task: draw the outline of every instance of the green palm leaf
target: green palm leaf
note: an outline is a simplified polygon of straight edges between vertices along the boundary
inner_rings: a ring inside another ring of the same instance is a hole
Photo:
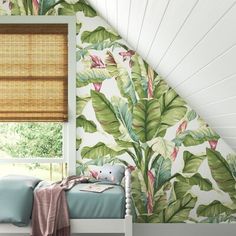
[[[143,214],[147,212],[146,204],[147,204],[146,190],[144,186],[143,185],[144,181],[142,175],[141,175],[139,170],[137,168],[136,170],[132,172],[132,195],[135,205],[136,209],[138,210],[138,214]]]
[[[95,145],[96,146],[88,147],[89,146],[84,147],[81,151],[81,154],[82,158],[96,159],[100,157],[115,157],[124,153],[125,151],[126,150],[121,150],[117,151],[107,146],[105,143],[100,142]]]
[[[116,115],[126,129],[131,139],[135,141],[138,141],[138,139],[132,128],[132,114],[128,106],[128,104],[125,99],[124,99],[120,97],[112,97],[111,101],[113,106],[116,113]]]
[[[88,43],[92,44],[99,43],[103,42],[103,41],[108,39],[112,42],[117,40],[120,39],[120,36],[116,34],[112,31],[104,28],[105,27],[100,26],[95,29],[96,30],[90,31],[84,31],[81,36],[81,42],[84,43]]]
[[[153,83],[154,83],[153,97],[158,99],[162,97],[169,89],[169,87],[167,83],[158,75],[155,78]]]
[[[227,193],[232,197],[236,197],[236,192],[235,183],[236,185],[235,179],[232,173],[229,165],[227,162],[218,151],[217,151],[207,148],[206,154],[207,154],[208,163],[211,171],[212,176],[216,182],[219,188],[223,191]]]
[[[77,117],[76,120],[76,127],[82,127],[85,131],[86,132],[93,133],[97,131],[97,127],[95,123],[93,121],[89,120],[88,121],[84,115],[81,115]]]
[[[178,181],[174,182],[174,190],[177,198],[179,198],[185,195],[192,187],[193,186],[197,186],[203,191],[208,191],[212,190],[212,184],[208,179],[204,178],[198,173],[196,173],[196,174],[189,178],[185,177],[180,174],[179,173],[176,177],[176,180]]]
[[[154,194],[170,179],[171,175],[171,160],[169,159],[165,159],[165,158],[161,156],[158,158],[156,158],[152,164],[152,169],[154,170],[155,174],[154,192]]]
[[[88,69],[82,72],[77,73],[76,78],[76,87],[82,87],[87,85],[91,83],[100,83],[107,79],[111,78],[111,76],[107,70],[105,69]]]
[[[229,165],[231,171],[235,178],[236,176],[236,155],[234,154],[228,154],[226,158],[227,161]]]
[[[82,97],[76,96],[76,115],[79,116],[81,115],[84,109],[87,104],[91,99],[91,97],[90,96],[86,96]]]
[[[12,4],[11,9],[11,15],[28,15],[28,7],[26,3],[26,1],[22,0],[12,0],[11,3]]]
[[[187,131],[181,135],[183,135],[183,142],[184,146],[192,146],[201,144],[205,142],[205,141],[218,140],[220,137],[216,132],[209,127],[205,126],[203,126],[199,128],[200,129],[189,131]]]
[[[153,211],[155,214],[159,214],[160,213],[168,206],[167,193],[164,189],[163,186],[162,189],[161,189],[154,194],[154,200],[153,198],[154,203],[153,207]]]
[[[121,43],[117,42],[116,41],[112,42],[109,40],[104,40],[104,41],[92,44],[84,48],[80,48],[76,53],[76,60],[78,61],[82,58],[89,53],[89,50],[94,50],[101,51],[105,49],[111,48],[112,52],[115,48],[125,48],[123,49],[128,50],[127,46]]]
[[[192,196],[191,194],[188,194],[183,197],[173,202],[165,209],[161,212],[158,218],[159,218],[159,222],[168,223],[182,223],[188,220],[190,211],[194,208],[197,200],[197,198]]]
[[[121,133],[119,129],[120,128],[120,124],[119,120],[116,115],[115,109],[114,108],[110,102],[105,96],[104,94],[91,90],[92,103],[96,116],[96,117],[104,130],[109,134],[113,135],[115,138],[119,138],[121,135]]]
[[[147,142],[148,146],[152,148],[153,151],[157,154],[159,154],[166,159],[167,158],[171,159],[171,155],[175,146],[173,142],[167,140],[161,137],[157,137]]]
[[[53,7],[54,7],[55,3],[55,0],[40,0],[39,3],[39,15],[46,15],[47,12]]]
[[[124,68],[119,64],[116,62],[111,52],[107,52],[106,61],[106,63],[107,69],[112,76],[115,77],[117,85],[119,89],[122,96],[128,99],[130,106],[132,107],[133,104],[136,104],[137,100],[135,93],[135,88],[126,68]]]
[[[75,12],[81,11],[83,12],[85,16],[89,17],[93,17],[97,16],[97,14],[95,10],[89,5],[84,1],[81,1],[81,0],[75,4],[69,4],[65,2],[64,2],[60,4],[60,8],[58,10],[58,14],[61,15],[74,15],[77,13]],[[46,2],[48,0],[44,1]]]
[[[191,173],[193,174],[197,172],[202,162],[206,157],[207,156],[203,154],[201,155],[195,155],[187,151],[184,151],[183,156],[184,163],[184,167],[182,172],[185,173]]]
[[[168,91],[161,96],[159,100],[161,109],[161,123],[165,125],[172,126],[176,124],[178,122],[183,118],[187,111],[187,109],[185,105],[185,103],[182,98],[179,97],[173,89],[169,89]]]
[[[138,94],[140,99],[143,98],[147,98],[148,96],[147,92],[148,90],[148,77],[144,61],[142,59],[138,54],[134,54],[136,55],[132,56],[132,68],[131,70],[132,80],[134,84],[136,91]]]
[[[158,126],[160,122],[160,107],[159,102],[155,99],[151,99],[149,100],[145,99],[141,99],[134,107],[133,112],[133,129],[141,141],[144,142],[151,140],[154,136],[157,130]]]
[[[215,200],[208,205],[199,205],[199,207],[197,209],[197,214],[198,216],[211,217],[216,217],[223,213],[226,213],[228,215],[234,214],[232,213],[236,211],[231,209],[225,206],[219,201]]]

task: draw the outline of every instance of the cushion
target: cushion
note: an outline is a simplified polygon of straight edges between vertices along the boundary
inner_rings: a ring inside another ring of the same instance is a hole
[[[40,181],[38,178],[26,176],[12,175],[8,175],[10,176],[5,176],[0,179],[0,222],[8,223],[12,223],[19,226],[23,226],[28,225],[31,216],[33,204],[33,191],[35,187]]]
[[[122,180],[124,176],[125,171],[125,167],[121,165],[116,165],[106,164],[102,166],[97,166],[91,169],[90,172],[94,178],[100,182],[105,183],[116,184],[120,185]]]

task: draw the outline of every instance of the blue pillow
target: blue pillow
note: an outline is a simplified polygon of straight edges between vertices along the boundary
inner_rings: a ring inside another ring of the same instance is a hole
[[[122,180],[124,176],[125,171],[125,167],[121,165],[116,165],[106,164],[102,166],[97,166],[95,170],[90,171],[92,174],[99,182],[112,184],[116,184],[120,185]]]
[[[35,187],[40,181],[38,178],[25,176],[11,175],[0,178],[0,222],[7,223],[12,223],[19,226],[24,226],[28,224],[30,220],[32,210],[33,202],[33,192]]]

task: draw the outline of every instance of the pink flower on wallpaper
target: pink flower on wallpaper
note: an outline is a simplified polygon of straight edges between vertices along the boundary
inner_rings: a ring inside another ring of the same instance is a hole
[[[32,0],[33,8],[33,13],[34,15],[38,15],[39,8],[39,4],[38,0]]]
[[[121,55],[123,57],[123,61],[127,61],[126,60],[131,58],[135,53],[135,51],[131,50],[129,50],[125,52],[120,52],[119,55]]]
[[[148,98],[152,98],[153,96],[153,84],[151,79],[149,79],[148,82]]]
[[[155,178],[151,170],[148,170],[147,175],[148,175],[148,179],[151,186],[152,188],[154,186]]]
[[[105,68],[105,64],[102,62],[101,58],[95,55],[90,55],[90,57],[92,60],[91,68]]]
[[[176,131],[176,133],[177,135],[185,131],[187,127],[188,122],[185,120],[179,125],[179,126]]]
[[[154,189],[155,177],[151,171],[149,169],[147,173],[148,177],[149,189],[147,195],[147,210],[149,214],[153,213],[153,193]]]
[[[210,148],[213,150],[215,150],[217,146],[218,142],[218,140],[211,140],[210,142],[209,140]]]
[[[151,214],[153,211],[153,198],[151,193],[149,192],[148,191],[147,202],[147,208],[148,214]]]
[[[174,162],[177,156],[179,151],[179,147],[174,147],[172,154],[171,152],[171,157]]]
[[[102,85],[102,83],[93,83],[93,85],[96,91],[99,92],[100,92]]]

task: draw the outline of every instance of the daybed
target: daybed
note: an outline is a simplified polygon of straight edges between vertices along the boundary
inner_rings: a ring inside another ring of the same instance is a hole
[[[131,178],[129,169],[126,169],[125,174],[125,186],[124,190],[121,186],[116,186],[102,193],[93,193],[80,191],[81,185],[77,185],[72,189],[66,193],[70,216],[71,233],[121,233],[127,236],[132,236],[132,226],[131,203]],[[0,209],[0,221],[3,222],[4,212],[5,211],[7,216],[5,222],[10,221],[7,223],[0,223],[0,235],[4,236],[9,235],[30,235],[31,229],[30,225],[24,226],[24,218],[22,223],[15,224],[11,224],[12,217],[9,209]],[[25,194],[25,192],[20,191],[13,195],[8,197],[13,199],[12,209],[14,208],[14,204],[17,204],[18,194]],[[31,213],[31,209],[25,209],[24,213],[29,215]],[[28,185],[35,187],[36,183],[27,182]],[[4,194],[4,190],[0,188],[0,194]],[[33,199],[27,199],[28,203]],[[1,195],[0,197],[0,207],[1,205]],[[18,187],[22,189],[22,185]],[[18,216],[13,216],[17,218]]]

